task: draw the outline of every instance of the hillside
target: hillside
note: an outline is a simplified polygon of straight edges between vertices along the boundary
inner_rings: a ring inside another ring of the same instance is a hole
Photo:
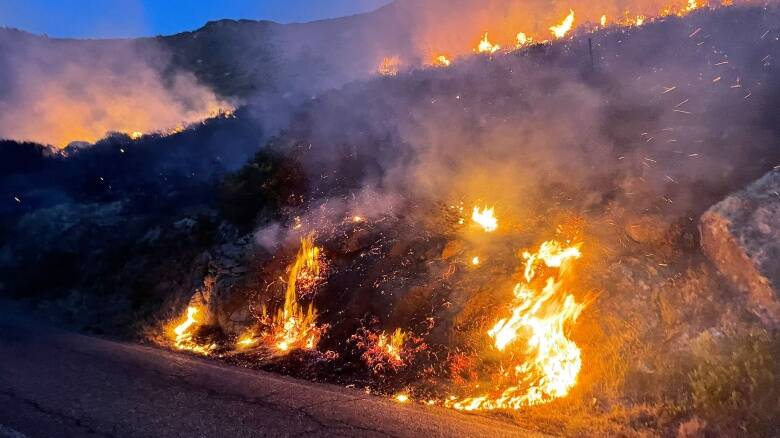
[[[537,431],[561,435],[773,435],[777,428],[778,334],[745,292],[720,271],[703,249],[700,217],[715,204],[765,175],[771,181],[780,160],[780,80],[774,60],[780,59],[780,7],[710,8],[630,26],[613,26],[511,51],[460,57],[448,67],[411,68],[392,76],[362,76],[375,58],[365,34],[393,24],[388,7],[366,17],[290,26],[251,22],[214,22],[196,32],[153,41],[176,48],[172,66],[191,66],[198,78],[226,95],[278,97],[252,100],[235,112],[170,135],[112,136],[89,148],[56,155],[32,144],[0,143],[22,165],[4,168],[3,180],[16,198],[3,208],[0,292],[48,311],[85,330],[120,335],[245,366],[361,388],[376,394],[467,410],[503,412],[499,416]],[[775,231],[774,195],[762,192],[761,225]],[[272,48],[286,39],[295,40],[280,63]],[[343,59],[337,38],[354,44]],[[317,94],[288,100],[285,93]]]

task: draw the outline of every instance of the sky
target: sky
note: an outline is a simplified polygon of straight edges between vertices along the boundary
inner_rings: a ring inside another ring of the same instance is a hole
[[[45,34],[51,37],[86,38],[109,38],[166,35],[199,28],[208,21],[226,18],[265,19],[284,23],[308,21],[350,15],[375,9],[392,0],[162,0],[0,0],[0,26],[13,27],[37,34]]]

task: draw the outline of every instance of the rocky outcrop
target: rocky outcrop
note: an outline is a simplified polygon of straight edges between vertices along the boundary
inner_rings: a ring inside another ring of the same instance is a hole
[[[763,322],[771,326],[780,326],[780,171],[775,170],[769,173],[742,191],[728,197],[710,209],[702,216],[700,221],[701,243],[704,252],[723,275],[729,279],[734,286],[748,294],[748,301]]]
[[[246,291],[241,287],[242,281],[247,274],[250,261],[253,257],[255,248],[251,236],[243,236],[228,243],[217,246],[201,255],[195,263],[194,272],[203,276],[199,286],[193,290],[189,305],[207,309],[206,318],[203,322],[208,325],[217,327],[225,333],[236,334],[243,330],[255,320],[248,309]]]

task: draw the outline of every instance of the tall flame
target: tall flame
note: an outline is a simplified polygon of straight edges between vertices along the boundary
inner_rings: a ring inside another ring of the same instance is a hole
[[[271,336],[275,349],[279,352],[285,352],[295,349],[314,349],[319,339],[320,331],[316,324],[317,311],[311,303],[306,310],[298,302],[298,287],[311,287],[319,279],[320,269],[320,249],[314,245],[314,235],[309,235],[301,240],[301,246],[295,260],[290,268],[286,290],[284,307],[277,314],[274,320],[274,329]]]
[[[572,28],[574,24],[575,20],[575,15],[574,11],[570,8],[570,12],[564,19],[560,24],[552,26],[549,29],[555,37],[559,39],[564,37]]]
[[[493,44],[489,41],[488,36],[488,32],[485,32],[482,39],[481,39],[477,48],[477,53],[494,53],[501,49],[498,44]]]
[[[518,409],[522,407],[545,403],[567,395],[576,383],[582,365],[580,348],[566,336],[566,328],[577,320],[585,305],[578,302],[572,294],[563,290],[562,283],[570,261],[582,256],[578,245],[566,246],[557,241],[549,241],[542,244],[537,252],[524,254],[523,280],[514,287],[511,315],[498,321],[487,333],[497,350],[511,357],[521,356],[523,359],[501,374],[502,384],[497,387],[496,395],[486,395],[455,401],[450,406],[460,410],[496,409],[507,408]],[[552,273],[546,278],[537,277],[537,272],[542,271]]]

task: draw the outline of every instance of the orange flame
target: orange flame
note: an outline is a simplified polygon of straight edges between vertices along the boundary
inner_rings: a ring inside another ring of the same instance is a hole
[[[485,32],[481,40],[478,45],[477,50],[478,53],[487,53],[491,54],[496,52],[500,50],[500,46],[496,44],[495,45],[490,42],[488,38],[488,32]]]
[[[273,345],[277,352],[284,353],[294,349],[311,349],[315,348],[320,336],[320,331],[316,324],[317,311],[311,303],[305,311],[298,301],[298,287],[303,288],[311,287],[319,279],[320,271],[320,249],[314,245],[314,235],[309,235],[301,240],[301,247],[294,262],[290,268],[286,290],[284,307],[277,314],[273,322],[274,329],[271,335]]]
[[[216,347],[213,344],[207,345],[201,345],[193,338],[202,322],[197,318],[201,310],[195,306],[189,306],[186,312],[186,316],[183,322],[173,328],[172,333],[174,347],[180,350],[190,351],[198,354],[207,355]]]
[[[527,35],[523,32],[519,32],[516,37],[517,45],[518,48],[523,47],[531,43],[532,39]]]
[[[384,332],[379,335],[377,343],[377,347],[382,350],[391,361],[397,364],[402,364],[401,351],[407,335],[400,329],[397,329],[389,336]]]
[[[492,232],[498,229],[498,222],[495,216],[493,207],[481,209],[475,206],[472,213],[472,220],[483,228],[487,232]]]
[[[550,241],[542,244],[535,254],[525,253],[524,281],[515,286],[511,315],[498,321],[486,334],[493,339],[495,348],[501,352],[519,348],[526,358],[501,375],[502,379],[507,381],[504,386],[497,388],[497,396],[485,395],[447,402],[456,409],[463,410],[519,408],[548,402],[567,395],[576,383],[582,364],[580,348],[566,336],[565,327],[575,322],[585,305],[577,302],[573,295],[563,290],[562,281],[568,262],[581,256],[579,245],[565,247],[558,241]],[[555,272],[543,281],[535,275],[540,266]]]
[[[444,55],[440,55],[435,58],[434,64],[440,66],[447,67],[451,65],[451,61]]]
[[[552,26],[549,29],[555,37],[559,39],[564,37],[572,28],[574,24],[575,20],[575,15],[574,11],[570,8],[570,12],[564,19],[560,24]]]

